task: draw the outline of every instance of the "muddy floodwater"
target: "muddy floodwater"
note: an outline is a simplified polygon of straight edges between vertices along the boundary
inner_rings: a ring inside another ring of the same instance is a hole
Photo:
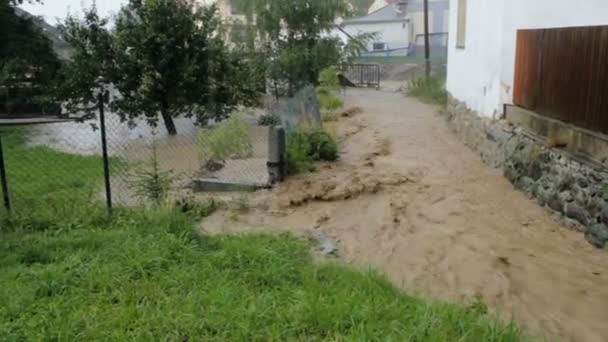
[[[32,126],[29,143],[35,146],[47,146],[62,152],[85,155],[101,155],[101,148],[100,123],[98,119],[81,122],[56,123]],[[144,120],[138,120],[134,121],[135,126],[130,126],[125,122],[121,122],[120,117],[109,112],[106,116],[107,138],[110,155],[119,155],[129,148],[148,145],[154,140],[159,141],[162,146],[164,142],[171,143],[171,139],[182,137],[186,137],[190,139],[195,139],[198,128],[193,119],[183,118],[174,119],[179,133],[179,137],[170,137],[161,122],[157,127],[152,127]]]
[[[566,229],[543,208],[516,190],[499,172],[484,165],[478,155],[464,146],[449,130],[443,118],[436,113],[436,109],[395,92],[367,90],[348,90],[346,97],[347,107],[360,107],[362,112],[340,119],[334,128],[341,140],[342,155],[339,162],[321,166],[317,172],[293,177],[273,190],[254,193],[250,199],[254,209],[235,218],[233,213],[219,212],[201,224],[202,231],[213,234],[251,232],[291,232],[307,236],[322,234],[337,241],[337,253],[340,261],[363,269],[371,267],[385,273],[396,284],[408,292],[449,301],[468,302],[480,298],[505,319],[513,319],[533,335],[542,335],[549,341],[608,341],[608,252],[596,249],[586,242],[582,234]]]

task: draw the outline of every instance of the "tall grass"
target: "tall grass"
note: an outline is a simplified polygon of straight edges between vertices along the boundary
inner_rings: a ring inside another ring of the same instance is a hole
[[[443,105],[447,105],[448,95],[447,91],[445,88],[445,82],[437,77],[422,77],[409,82],[408,94],[418,98],[425,102],[434,104]]]
[[[134,340],[203,341],[318,341],[322,340],[395,341],[518,341],[522,335],[514,325],[502,323],[489,316],[477,305],[469,307],[440,303],[431,303],[403,294],[375,272],[360,273],[331,264],[316,264],[311,261],[308,242],[288,236],[270,236],[264,235],[207,237],[197,234],[184,216],[168,211],[118,211],[112,222],[76,227],[63,226],[48,232],[13,232],[0,234],[0,336],[7,341],[34,340],[97,340],[120,341]]]
[[[7,173],[9,192],[13,207],[13,214],[9,218],[6,212],[0,209],[0,229],[5,229],[13,223],[18,222],[22,227],[39,230],[45,229],[59,222],[78,221],[94,217],[93,213],[97,212],[99,207],[96,203],[100,197],[103,172],[101,157],[85,156],[63,153],[46,147],[38,146],[34,147],[27,144],[28,129],[24,127],[0,128],[0,135],[2,136]]]

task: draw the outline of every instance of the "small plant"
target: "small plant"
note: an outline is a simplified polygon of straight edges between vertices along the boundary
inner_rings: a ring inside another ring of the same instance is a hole
[[[338,145],[335,138],[323,129],[316,129],[312,130],[299,130],[291,133],[288,137],[287,149],[288,169],[288,174],[295,174],[307,171],[313,171],[315,161],[333,161],[337,160],[339,156],[338,149]]]
[[[339,89],[339,81],[337,75],[336,67],[329,67],[321,72],[319,78],[319,85],[316,89],[316,93],[322,113],[322,121],[334,121],[338,118],[336,111],[344,106],[344,102],[335,94]]]
[[[253,147],[249,129],[239,115],[234,115],[222,123],[218,128],[212,129],[201,129],[198,136],[198,142],[202,160],[204,165],[208,166],[213,165],[215,170],[217,170],[217,165],[223,166],[228,159],[241,158],[246,158],[251,156],[253,152]]]
[[[338,120],[338,116],[339,117],[337,113],[332,111],[322,111],[321,114],[321,120],[324,122],[334,122]]]
[[[435,77],[422,77],[417,79],[410,81],[408,90],[408,94],[415,97],[419,98],[425,102],[435,104],[446,105],[447,103],[448,95],[443,81]]]
[[[276,115],[272,114],[263,114],[265,115],[260,116],[258,120],[258,125],[261,126],[275,126],[280,124],[281,122],[280,118]]]
[[[153,140],[152,147],[152,154],[149,161],[142,167],[138,169],[133,173],[130,185],[134,192],[135,196],[143,200],[149,201],[158,206],[162,205],[166,200],[170,191],[177,180],[177,178],[173,173],[173,171],[163,171],[160,166],[156,144]]]

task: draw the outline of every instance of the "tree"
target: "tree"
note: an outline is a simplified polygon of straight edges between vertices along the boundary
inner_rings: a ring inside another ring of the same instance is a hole
[[[100,17],[97,12],[96,7],[92,5],[90,9],[84,11],[84,18],[82,22],[77,16],[68,16],[65,21],[59,28],[72,51],[70,61],[63,66],[60,78],[58,95],[68,113],[79,114],[83,120],[94,117],[97,110],[97,91],[110,85],[114,71],[113,37],[107,27],[108,20]]]
[[[189,117],[195,116],[199,123],[205,124],[209,119],[224,119],[239,103],[247,103],[255,98],[255,91],[248,87],[246,80],[238,80],[244,71],[238,59],[228,52],[218,32],[221,27],[216,6],[195,6],[191,0],[132,0],[121,10],[116,23],[115,41],[116,61],[114,81],[117,88],[123,97],[115,102],[116,111],[130,118],[144,116],[153,124],[159,112],[170,135],[177,133],[173,118],[182,115]]]
[[[247,14],[250,22],[254,22],[258,33],[258,44],[266,56],[268,74],[270,78],[287,81],[290,93],[305,84],[318,84],[318,74],[324,69],[341,62],[353,54],[357,54],[364,45],[357,39],[352,40],[356,48],[346,48],[340,39],[329,34],[335,27],[335,22],[338,17],[346,17],[350,15],[352,8],[351,4],[346,0],[295,0],[291,1],[277,0],[233,0]]]
[[[86,13],[83,22],[68,18],[63,28],[68,41],[75,46],[76,51],[68,68],[66,94],[72,104],[80,103],[87,110],[95,88],[101,86],[96,81],[101,75],[104,83],[113,85],[120,95],[109,106],[126,121],[132,122],[137,118],[144,118],[152,125],[157,125],[160,116],[169,134],[177,134],[174,118],[180,116],[195,117],[200,124],[205,124],[210,119],[223,119],[240,104],[250,105],[257,100],[258,95],[251,83],[247,81],[247,71],[238,57],[227,50],[219,32],[220,24],[215,6],[197,6],[193,0],[131,0],[119,11],[113,31],[107,29],[107,21],[98,17],[94,7]]]
[[[49,89],[53,89],[53,81],[61,65],[60,61],[53,49],[52,41],[42,32],[36,21],[38,19],[14,7],[24,1],[17,0],[0,0],[0,84],[9,89],[23,88],[27,83],[28,93],[25,99],[14,98],[6,99],[17,103],[43,105],[48,103],[51,97]]]

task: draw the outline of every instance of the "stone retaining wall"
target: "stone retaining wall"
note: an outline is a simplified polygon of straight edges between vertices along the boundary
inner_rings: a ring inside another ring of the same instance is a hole
[[[608,171],[599,164],[573,155],[559,149],[546,147],[543,139],[521,128],[513,127],[506,122],[483,118],[468,109],[462,102],[450,97],[447,110],[445,114],[452,129],[460,136],[467,146],[479,151],[484,162],[493,167],[503,170],[505,176],[519,190],[524,192],[557,215],[565,225],[584,233],[587,240],[596,247],[603,248],[608,245]]]

